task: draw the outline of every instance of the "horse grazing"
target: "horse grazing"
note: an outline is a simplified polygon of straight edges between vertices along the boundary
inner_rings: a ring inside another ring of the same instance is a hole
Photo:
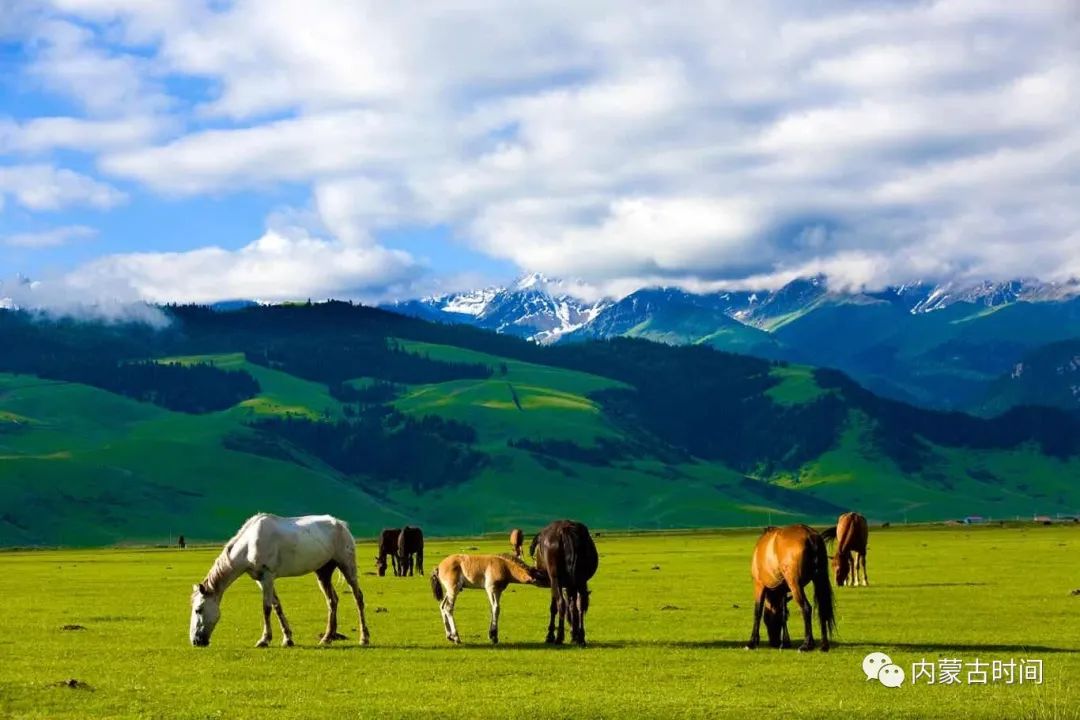
[[[523,530],[516,528],[510,532],[510,543],[515,557],[519,559],[523,559],[523,553],[522,549],[524,538]]]
[[[588,580],[592,578],[598,567],[598,552],[586,525],[577,522],[562,520],[550,523],[533,538],[529,554],[536,559],[537,568],[546,573],[550,579],[551,594],[550,619],[546,642],[561,644],[564,640],[564,621],[569,614],[572,641],[585,646],[585,629],[584,618],[589,606]],[[559,619],[557,635],[555,629],[555,618],[557,612]]]
[[[424,572],[423,559],[424,538],[422,530],[417,527],[405,526],[398,535],[396,546],[397,566],[401,576],[413,576],[414,555],[418,573],[422,576]]]
[[[263,633],[256,647],[266,647],[271,641],[270,611],[275,609],[284,638],[283,646],[293,646],[292,633],[274,587],[275,578],[299,576],[314,572],[325,596],[328,608],[328,622],[321,644],[344,638],[337,630],[338,596],[331,581],[335,568],[340,570],[351,590],[358,608],[361,632],[360,644],[369,643],[363,596],[358,584],[354,540],[345,522],[327,515],[286,518],[260,513],[248,519],[233,538],[227,543],[202,582],[194,586],[191,598],[190,642],[196,646],[208,646],[214,629],[220,618],[220,605],[225,591],[241,575],[247,574],[259,584],[263,598]]]
[[[395,576],[399,575],[399,567],[397,557],[398,540],[401,532],[401,528],[390,528],[382,530],[379,537],[377,553],[375,557],[375,564],[379,577],[385,576],[387,565],[386,557],[389,556],[393,567],[393,573]]]
[[[821,536],[825,539],[836,538],[836,549],[832,559],[837,586],[867,586],[866,559],[868,540],[868,523],[863,515],[853,512],[848,512],[841,515],[836,526],[823,531]]]
[[[500,555],[477,555],[455,554],[447,557],[435,568],[431,576],[431,584],[434,597],[439,603],[447,639],[453,643],[461,643],[453,614],[457,595],[465,588],[483,588],[487,593],[492,612],[489,630],[489,638],[492,643],[498,644],[498,623],[500,612],[500,598],[506,587],[512,583],[542,585],[546,583],[546,576],[537,569],[529,567],[521,560]]]
[[[829,650],[829,631],[836,631],[832,591],[829,575],[829,561],[824,539],[815,531],[806,525],[792,525],[782,528],[772,527],[766,528],[757,542],[752,556],[751,573],[754,584],[754,623],[747,649],[756,648],[760,641],[759,628],[764,613],[770,644],[775,647],[791,646],[786,627],[788,593],[802,611],[805,628],[805,639],[799,650],[804,651],[813,649],[812,608],[803,590],[804,586],[812,582],[822,638],[821,650]]]

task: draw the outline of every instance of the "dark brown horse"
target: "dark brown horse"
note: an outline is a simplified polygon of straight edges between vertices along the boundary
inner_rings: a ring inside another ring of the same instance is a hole
[[[523,530],[516,528],[510,532],[510,543],[515,557],[522,560],[523,554],[522,548],[524,537]]]
[[[760,640],[759,629],[764,614],[771,646],[784,648],[786,635],[786,604],[788,593],[802,611],[805,629],[805,637],[799,651],[811,650],[815,645],[812,626],[812,607],[804,592],[804,587],[812,582],[822,638],[821,650],[829,650],[829,631],[836,631],[832,591],[829,575],[829,560],[824,540],[816,531],[805,525],[792,525],[783,528],[767,527],[756,544],[752,557],[751,572],[754,584],[754,622],[751,636],[746,647],[750,649],[756,648]]]
[[[824,539],[836,538],[836,548],[832,560],[837,586],[867,586],[866,559],[868,540],[868,525],[864,516],[855,512],[849,512],[841,515],[836,526],[821,532]]]
[[[399,575],[399,570],[397,558],[397,554],[398,540],[401,532],[401,528],[388,528],[382,530],[379,537],[377,553],[375,557],[375,565],[379,576],[385,576],[387,568],[387,563],[386,559],[389,555],[393,568],[393,573],[395,576]]]
[[[563,520],[553,522],[538,533],[531,542],[530,555],[536,559],[536,567],[547,574],[550,579],[551,594],[550,619],[546,642],[562,644],[564,640],[564,623],[568,615],[571,628],[571,639],[579,645],[585,645],[586,639],[584,618],[589,606],[588,580],[592,578],[598,567],[598,552],[587,527],[577,522]],[[557,634],[555,627],[556,612],[559,618]]]
[[[418,527],[406,526],[399,532],[396,548],[397,565],[401,576],[413,576],[414,560],[419,574],[424,575],[423,560],[424,539],[422,530]]]

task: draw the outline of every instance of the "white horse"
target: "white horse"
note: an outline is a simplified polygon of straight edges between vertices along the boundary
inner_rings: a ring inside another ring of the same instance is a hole
[[[358,607],[362,645],[370,642],[365,617],[363,596],[358,584],[354,540],[345,522],[327,515],[287,518],[261,513],[248,519],[225,547],[202,582],[194,586],[191,598],[190,640],[194,646],[207,646],[219,618],[222,596],[231,584],[243,574],[249,575],[261,586],[263,598],[263,633],[256,647],[267,647],[272,639],[270,613],[272,608],[276,611],[284,638],[283,646],[293,646],[292,634],[274,587],[274,578],[299,576],[314,572],[327,601],[329,616],[326,630],[320,641],[323,645],[345,637],[337,632],[337,613],[338,597],[331,580],[335,568],[340,570],[351,590]]]

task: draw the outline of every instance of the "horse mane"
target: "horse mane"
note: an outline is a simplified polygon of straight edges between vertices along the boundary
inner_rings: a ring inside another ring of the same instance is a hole
[[[271,516],[267,513],[259,513],[249,518],[226,544],[204,579],[202,584],[209,594],[213,594],[218,584],[224,577],[228,575],[232,568],[231,552],[238,539],[257,521]]]

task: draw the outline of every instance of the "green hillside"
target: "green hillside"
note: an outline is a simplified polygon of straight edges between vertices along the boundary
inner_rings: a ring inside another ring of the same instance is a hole
[[[209,313],[196,308],[175,308],[171,327],[148,335],[142,329],[42,323],[0,312],[0,339],[19,350],[0,359],[0,545],[165,542],[180,532],[192,539],[221,539],[253,512],[340,514],[362,535],[410,521],[435,534],[468,534],[535,525],[558,516],[578,516],[597,528],[655,528],[763,524],[783,519],[824,521],[853,506],[876,520],[939,519],[976,513],[996,517],[1074,511],[1080,506],[1080,432],[1047,409],[993,421],[932,413],[876,398],[838,374],[692,347],[669,347],[633,339],[546,348],[466,328],[433,325],[366,308],[334,304]],[[211,411],[222,392],[239,394],[240,400]],[[37,361],[45,378],[25,371]],[[165,369],[150,373],[145,359]]]

